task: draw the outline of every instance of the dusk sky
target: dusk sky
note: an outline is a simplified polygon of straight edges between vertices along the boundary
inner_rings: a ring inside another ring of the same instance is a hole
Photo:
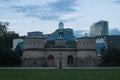
[[[120,29],[120,0],[0,0],[0,21],[7,21],[11,24],[8,26],[8,30],[11,31],[15,31],[15,32],[20,34],[21,35],[25,35],[28,33],[26,32],[35,31],[41,31],[45,34],[47,34],[51,33],[57,29],[58,28],[58,24],[61,20],[64,24],[66,29],[67,28],[73,28],[75,32],[76,31],[81,30],[85,31],[82,33],[89,33],[90,27],[92,24],[101,20],[104,20],[109,21],[109,29],[113,29],[119,31]]]

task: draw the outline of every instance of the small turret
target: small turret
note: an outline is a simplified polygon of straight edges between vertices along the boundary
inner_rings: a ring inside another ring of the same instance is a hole
[[[64,25],[61,21],[59,24],[59,29],[64,29]]]
[[[59,37],[62,38],[63,37],[63,33],[64,25],[61,21],[59,24]]]

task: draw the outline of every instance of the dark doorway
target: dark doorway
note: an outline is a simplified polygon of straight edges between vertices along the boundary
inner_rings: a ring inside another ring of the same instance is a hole
[[[48,66],[50,67],[54,67],[54,56],[53,55],[49,55],[47,59]]]
[[[74,64],[73,63],[73,56],[71,55],[69,55],[67,61],[68,59],[67,63],[68,61],[68,65]]]

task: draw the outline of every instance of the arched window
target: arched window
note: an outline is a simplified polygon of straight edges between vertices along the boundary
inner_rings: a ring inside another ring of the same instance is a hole
[[[69,55],[67,61],[68,59],[67,63],[68,61],[68,64],[73,64],[73,56],[71,55]]]

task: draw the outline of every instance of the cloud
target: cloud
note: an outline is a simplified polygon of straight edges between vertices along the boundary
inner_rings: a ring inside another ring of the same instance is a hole
[[[15,22],[13,23],[18,22],[16,20],[12,19],[0,19],[0,21],[7,22]]]
[[[90,36],[90,33],[88,28],[85,28],[80,30],[74,31],[74,36],[78,38],[81,37],[85,36],[85,33],[87,33],[87,36]]]
[[[83,36],[82,32],[83,34],[83,31],[79,30],[81,31],[75,31],[73,32],[75,37],[78,38]]]
[[[53,11],[48,7],[44,6],[32,5],[29,5],[25,6],[15,6],[11,7],[14,8],[18,13],[22,13],[25,14],[26,17],[32,17],[46,20],[49,19],[49,20],[52,19],[56,19],[57,17],[57,15],[53,12],[55,11]]]
[[[72,13],[76,11],[76,9],[74,7],[77,5],[74,3],[78,2],[75,0],[58,0],[50,2],[45,5],[41,6],[37,5],[32,5],[18,6],[12,6],[11,8],[16,10],[18,13],[22,13],[25,14],[26,17],[31,17],[38,18],[44,20],[54,20],[58,19],[56,20],[61,19],[59,18],[63,15],[66,15]]]
[[[120,4],[120,0],[118,0],[114,2],[119,2]]]
[[[120,3],[120,0],[116,0],[118,1],[113,1],[116,3]]]
[[[76,4],[76,0],[59,0],[53,3],[49,3],[48,5],[55,11],[60,12],[67,12],[76,11],[74,8],[74,6],[76,6],[75,2]]]
[[[18,1],[20,0],[0,0],[0,2],[11,2]]]
[[[62,16],[61,17],[62,20],[67,21],[67,20],[71,20],[75,19],[79,17],[84,17],[77,13],[72,12],[74,13],[72,13],[66,14]]]
[[[116,29],[111,29],[110,31],[110,35],[120,35],[120,29],[119,31],[116,27]]]

